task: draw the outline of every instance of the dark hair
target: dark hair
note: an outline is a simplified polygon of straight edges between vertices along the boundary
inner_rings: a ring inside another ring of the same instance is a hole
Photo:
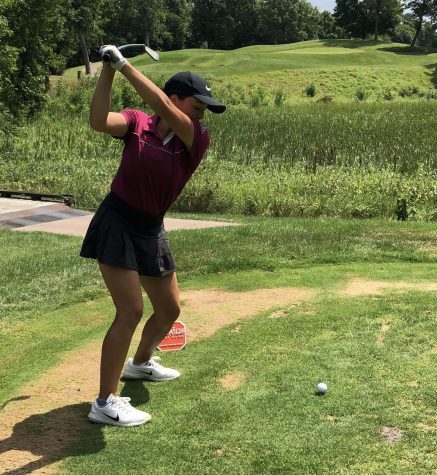
[[[178,99],[182,100],[188,97],[191,97],[186,95],[175,93],[170,93],[166,92],[166,94],[169,98],[171,95],[175,95],[179,98]]]

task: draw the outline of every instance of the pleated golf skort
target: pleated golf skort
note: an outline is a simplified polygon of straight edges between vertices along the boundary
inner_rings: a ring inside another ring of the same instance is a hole
[[[80,254],[82,257],[95,259],[100,263],[115,267],[131,269],[138,271],[139,275],[157,277],[166,275],[175,271],[175,267],[163,223],[163,215],[157,216],[146,215],[129,206],[115,194],[111,192],[103,201],[94,216],[86,233]]]

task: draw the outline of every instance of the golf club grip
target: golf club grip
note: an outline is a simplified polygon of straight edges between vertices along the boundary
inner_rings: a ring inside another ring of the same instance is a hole
[[[112,62],[111,61],[111,55],[107,53],[102,55],[102,61],[108,63]]]

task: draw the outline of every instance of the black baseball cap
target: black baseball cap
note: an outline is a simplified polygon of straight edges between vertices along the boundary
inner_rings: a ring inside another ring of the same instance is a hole
[[[185,70],[173,76],[165,83],[163,90],[168,96],[175,94],[186,97],[193,96],[200,101],[207,104],[207,109],[214,113],[222,113],[226,110],[226,106],[218,102],[212,98],[211,88],[205,80],[198,75]]]

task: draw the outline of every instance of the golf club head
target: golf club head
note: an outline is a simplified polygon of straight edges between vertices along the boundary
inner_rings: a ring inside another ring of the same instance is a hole
[[[145,52],[155,61],[159,61],[160,58],[158,52],[157,52],[146,46],[145,47]]]

